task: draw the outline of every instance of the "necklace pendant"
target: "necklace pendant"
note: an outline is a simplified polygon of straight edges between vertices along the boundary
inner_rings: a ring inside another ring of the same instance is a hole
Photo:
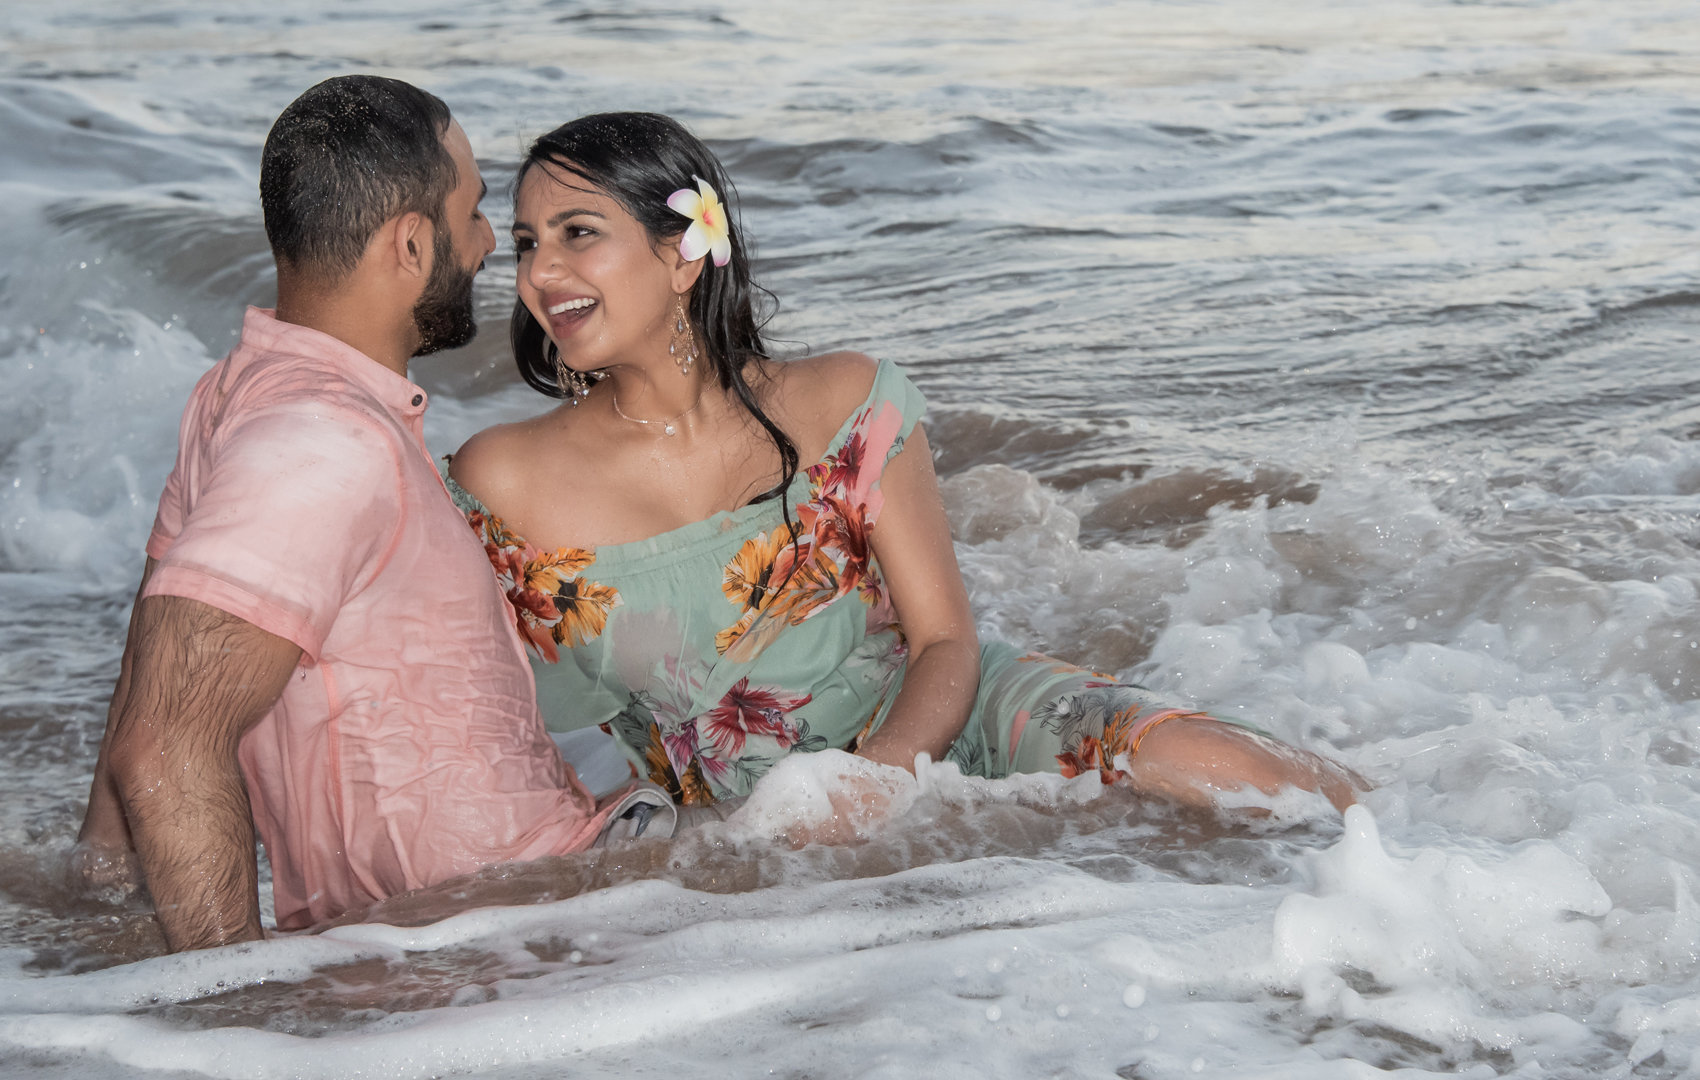
[[[668,436],[674,436],[676,433],[676,429],[673,423],[669,422],[663,425],[663,433]]]

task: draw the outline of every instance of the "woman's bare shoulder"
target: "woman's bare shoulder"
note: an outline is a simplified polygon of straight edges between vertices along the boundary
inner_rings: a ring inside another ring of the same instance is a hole
[[[540,445],[554,417],[553,412],[524,420],[492,426],[473,435],[451,456],[448,473],[457,483],[493,510],[512,503],[515,497],[526,488],[530,466],[538,460]]]
[[[838,351],[800,359],[767,364],[767,371],[774,388],[774,402],[780,413],[780,423],[787,431],[801,435],[798,448],[806,454],[811,450],[824,451],[828,443],[854,411],[865,402],[872,388],[879,363],[876,359],[855,351]]]

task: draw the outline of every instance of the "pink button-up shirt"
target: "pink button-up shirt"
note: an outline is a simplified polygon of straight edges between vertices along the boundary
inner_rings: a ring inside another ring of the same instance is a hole
[[[259,832],[271,861],[278,926],[293,929],[490,864],[575,851],[591,846],[602,823],[593,799],[561,759],[536,710],[533,679],[509,610],[480,547],[449,498],[421,437],[426,397],[420,387],[332,337],[250,308],[239,346],[197,383],[182,420],[178,461],[166,484],[147,551],[159,563],[144,594],[181,596],[207,603],[301,647],[304,658],[275,706],[242,740],[239,756]]]

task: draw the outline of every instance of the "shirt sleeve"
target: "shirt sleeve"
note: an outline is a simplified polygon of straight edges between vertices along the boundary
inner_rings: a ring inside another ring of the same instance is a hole
[[[160,559],[182,529],[184,513],[183,500],[188,480],[187,475],[194,452],[194,433],[200,429],[201,410],[206,392],[207,377],[203,377],[191,395],[180,422],[178,434],[178,450],[174,465],[166,481],[146,546],[146,554],[156,560]]]
[[[178,459],[167,479],[146,546],[146,554],[158,561],[168,551],[174,538],[181,532],[183,525],[184,451],[180,448]]]
[[[159,563],[143,595],[175,595],[206,603],[298,645],[315,663],[345,601],[369,583],[380,569],[401,526],[400,464],[392,441],[371,417],[313,400],[275,405],[253,413],[216,434],[195,490],[173,492],[172,483],[184,486],[182,459],[169,482],[150,550]],[[168,545],[159,542],[174,523],[178,526]],[[181,512],[180,524],[165,519]]]

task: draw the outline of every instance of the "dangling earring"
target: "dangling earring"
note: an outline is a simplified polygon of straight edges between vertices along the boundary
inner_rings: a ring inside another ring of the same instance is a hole
[[[695,353],[696,345],[693,332],[687,320],[683,301],[681,297],[676,303],[676,321],[669,347],[670,355],[679,368],[681,374],[689,376],[692,364],[696,361]]]
[[[599,382],[606,374],[601,371],[585,373],[571,368],[563,361],[555,344],[545,339],[545,360],[554,367],[557,385],[563,396],[571,406],[576,407],[590,392],[593,382]]]

